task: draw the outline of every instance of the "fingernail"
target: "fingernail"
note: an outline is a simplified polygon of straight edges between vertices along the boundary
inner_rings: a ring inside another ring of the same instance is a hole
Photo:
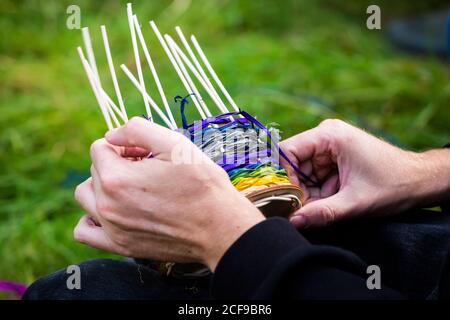
[[[306,228],[307,226],[307,220],[305,216],[303,215],[295,215],[290,218],[290,222],[297,228]]]

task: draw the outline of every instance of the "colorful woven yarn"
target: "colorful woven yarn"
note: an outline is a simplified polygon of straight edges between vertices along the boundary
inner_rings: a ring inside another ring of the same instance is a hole
[[[227,172],[233,185],[237,190],[242,191],[250,187],[282,185],[289,185],[290,183],[285,170],[280,167],[275,167],[270,163],[264,163],[262,164],[250,165],[239,168],[234,169]]]
[[[292,168],[302,177],[316,185],[316,182],[302,172],[287,156],[278,146],[279,139],[278,130],[272,127],[266,127],[254,117],[244,111],[232,112],[211,117],[187,125],[184,112],[188,97],[182,98],[177,96],[181,102],[180,109],[184,127],[177,129],[188,136],[194,144],[198,147],[211,159],[228,173],[231,182],[236,189],[246,194],[266,188],[279,185],[291,185],[285,170],[278,165],[278,156],[283,157]]]
[[[264,187],[270,187],[276,185],[289,185],[290,183],[285,170],[275,163],[278,159],[275,158],[278,146],[271,143],[265,131],[251,126],[251,124],[235,122],[230,124],[222,126],[206,126],[200,130],[192,132],[192,141],[211,159],[219,165],[228,173],[231,183],[240,191],[255,191]],[[278,137],[277,129],[271,128],[266,129],[271,132],[274,136]]]
[[[185,134],[206,154],[216,163],[228,172],[234,169],[241,168],[243,164],[261,164],[273,162],[275,154],[280,156],[301,176],[312,184],[318,186],[317,182],[301,171],[295,163],[291,161],[281,148],[279,148],[279,141],[278,130],[266,127],[253,116],[245,111],[241,110],[210,117],[188,124],[186,118],[184,111],[188,101],[189,94],[183,98],[180,96],[175,97],[175,102],[180,101],[180,110],[183,126],[177,130]],[[231,164],[229,161],[230,157],[229,151],[234,152],[233,156],[234,160]],[[211,130],[213,135],[205,139],[206,134]],[[265,148],[260,145],[265,143]],[[277,181],[275,177],[271,181]],[[267,138],[262,141],[262,137]],[[256,153],[253,151],[256,147]]]

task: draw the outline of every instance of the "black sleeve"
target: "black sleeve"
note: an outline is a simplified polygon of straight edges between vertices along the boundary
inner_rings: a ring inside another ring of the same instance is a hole
[[[449,201],[445,201],[439,205],[441,208],[443,212],[450,213],[450,199]],[[450,148],[450,143],[449,143],[445,145],[444,148]]]
[[[352,253],[335,247],[312,245],[286,220],[281,218],[270,218],[253,227],[244,234],[229,248],[220,261],[215,271],[211,288],[213,297],[220,299],[331,299],[403,299],[400,294],[381,285],[381,289],[368,289],[366,283],[368,276],[365,263]]]

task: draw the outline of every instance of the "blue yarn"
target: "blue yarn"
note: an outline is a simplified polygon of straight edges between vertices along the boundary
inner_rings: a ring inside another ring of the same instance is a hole
[[[189,102],[189,96],[194,95],[194,93],[191,93],[184,97],[179,96],[179,95],[174,97],[174,100],[177,104],[180,100],[180,110],[182,121],[183,129],[187,129],[188,127],[188,125],[185,114],[185,107]]]

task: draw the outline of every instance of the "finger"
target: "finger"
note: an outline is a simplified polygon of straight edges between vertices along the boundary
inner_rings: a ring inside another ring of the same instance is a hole
[[[100,173],[99,168],[92,164],[90,168],[93,190],[96,198],[107,195],[111,196],[115,192],[126,186],[130,187],[137,185],[133,182],[139,182],[134,178],[141,177],[145,172],[145,177],[148,177],[147,184],[148,186],[155,185],[159,185],[161,179],[165,179],[173,170],[171,163],[154,158],[150,159],[145,158],[141,161],[128,161],[127,165],[131,164],[134,166],[125,168],[123,165],[119,168],[107,168],[103,170],[103,174]],[[118,173],[122,170],[122,174]],[[125,170],[128,172],[123,172]]]
[[[74,230],[74,236],[75,240],[79,242],[90,246],[99,249],[115,253],[119,253],[115,245],[109,238],[102,227],[96,226],[94,222],[86,215],[79,220],[77,225]]]
[[[290,161],[294,163],[303,173],[314,181],[318,180],[315,174],[312,161],[316,155],[325,152],[329,144],[324,142],[326,136],[323,129],[317,127],[301,133],[285,140],[280,143],[280,147],[288,157]],[[280,163],[287,171],[289,179],[295,184],[299,184],[300,179],[301,180],[305,181],[288,162],[285,158],[280,158]]]
[[[299,186],[301,182],[297,173],[292,169],[285,168],[286,172],[288,176],[289,181],[293,184]]]
[[[108,173],[120,171],[132,162],[127,160],[122,157],[119,150],[113,146],[108,143],[105,139],[99,139],[94,142],[91,146],[90,153],[93,166],[95,167],[100,176],[102,176]]]
[[[330,176],[329,176],[322,185],[320,191],[320,197],[322,198],[326,198],[331,196],[337,193],[339,189],[340,184],[339,181],[339,176],[338,174],[334,174]]]
[[[291,183],[296,185],[300,185],[301,182],[297,173],[283,158],[281,161],[280,159],[280,163],[283,167],[284,168]]]
[[[284,157],[280,157],[279,160],[280,160],[280,164],[285,170],[291,183],[295,184],[296,185],[300,185],[301,181],[298,173],[294,168]],[[306,172],[305,168],[308,164],[312,169],[312,166],[309,161],[304,163],[300,164],[297,158],[293,152],[292,148],[288,148],[284,149],[284,148],[281,144],[284,142],[281,142],[280,145],[280,149],[283,149],[284,152],[289,160],[296,166],[304,173],[307,175],[310,175]]]
[[[173,147],[178,143],[188,141],[182,134],[163,127],[142,118],[134,117],[122,127],[108,131],[105,137],[108,142],[114,145],[129,147],[139,147],[151,151],[156,156],[160,154],[169,154]]]
[[[329,153],[327,151],[327,153],[316,155],[312,163],[313,165],[313,171],[316,177],[321,181],[325,179],[329,175],[332,170],[337,170],[336,165]]]
[[[329,146],[328,139],[329,141],[329,136],[323,128],[319,126],[296,135],[285,140],[280,143],[281,148],[287,153],[292,156],[296,159],[297,163],[300,163],[313,158],[315,154],[320,154],[326,152]]]
[[[300,181],[299,186],[303,191],[304,193],[304,201],[305,201],[310,198],[311,194],[310,193],[310,188],[306,186],[303,182]]]
[[[308,160],[300,163],[299,168],[305,175],[311,178],[315,181],[316,181],[315,173],[313,169],[313,165],[311,161]],[[308,182],[310,181],[306,181],[304,182]],[[303,178],[302,176],[301,178]],[[305,180],[304,178],[303,180]]]
[[[307,203],[307,204],[291,216],[290,221],[296,228],[305,228],[313,226],[319,227],[328,225],[337,221],[343,217],[351,214],[352,209],[350,200],[344,191],[342,191],[330,197]]]
[[[316,200],[321,198],[320,194],[321,190],[321,188],[319,187],[309,187],[308,190],[309,197],[307,198],[306,199],[306,203],[313,201],[317,201]]]
[[[97,210],[96,201],[92,183],[92,179],[91,177],[76,187],[75,192],[75,198],[84,210],[99,224],[99,216]]]

